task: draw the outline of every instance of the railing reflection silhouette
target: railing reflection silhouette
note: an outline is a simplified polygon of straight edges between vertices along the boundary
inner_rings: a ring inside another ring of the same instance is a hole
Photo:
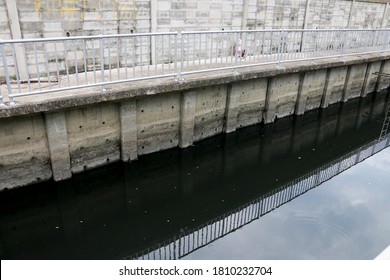
[[[310,190],[317,187],[337,175],[370,157],[384,149],[390,145],[390,134],[387,134],[358,148],[341,157],[322,166],[272,191],[237,208],[207,222],[195,228],[186,231],[182,230],[180,234],[154,246],[130,256],[125,259],[153,260],[168,259],[180,259],[194,251],[209,244],[222,237],[233,232],[238,229],[296,198]]]

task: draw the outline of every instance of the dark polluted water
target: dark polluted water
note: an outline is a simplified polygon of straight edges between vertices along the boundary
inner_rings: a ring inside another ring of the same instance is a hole
[[[303,116],[279,119],[275,124],[249,127],[228,135],[222,135],[202,141],[187,149],[175,149],[140,157],[138,161],[130,164],[118,163],[77,175],[71,180],[60,183],[48,182],[23,188],[0,192],[0,259],[307,259],[372,259],[390,244],[390,148],[390,136],[383,128],[386,112],[390,102],[390,94],[382,93],[345,103],[333,105],[326,109],[309,112]]]

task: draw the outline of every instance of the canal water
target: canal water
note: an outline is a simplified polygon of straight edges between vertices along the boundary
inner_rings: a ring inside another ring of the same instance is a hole
[[[326,109],[309,112],[302,116],[279,119],[275,124],[252,126],[228,135],[222,135],[202,141],[187,149],[174,149],[140,157],[138,161],[130,164],[117,163],[81,174],[68,181],[60,183],[46,182],[28,187],[0,192],[0,259],[372,259],[390,244],[390,148],[390,137],[382,129],[390,99],[390,95],[384,92],[366,98],[330,106]]]

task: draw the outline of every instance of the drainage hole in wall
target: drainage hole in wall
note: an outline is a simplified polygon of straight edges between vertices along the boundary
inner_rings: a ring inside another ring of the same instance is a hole
[[[30,140],[32,138],[28,137],[27,136],[27,140]]]
[[[202,136],[204,133],[201,133]]]
[[[144,130],[141,130],[141,133],[144,133]]]
[[[144,149],[144,146],[142,146],[142,149]]]
[[[220,101],[216,100],[217,103]]]
[[[174,109],[174,106],[170,107],[173,109]]]
[[[79,128],[81,129],[82,127],[80,124]]]
[[[85,165],[83,167],[85,171],[87,169],[87,165]]]
[[[144,111],[145,110],[141,110],[142,114]]]
[[[174,124],[171,124],[171,127],[174,127]]]
[[[108,158],[107,157],[106,162],[110,162],[110,159]]]
[[[105,125],[105,122],[103,120],[102,124]]]
[[[107,142],[109,142],[109,139],[104,140]]]
[[[204,121],[204,117],[202,117],[202,121]]]
[[[39,177],[36,178],[37,181],[41,181],[41,178]]]
[[[174,142],[172,141],[174,140],[170,140],[170,143]]]

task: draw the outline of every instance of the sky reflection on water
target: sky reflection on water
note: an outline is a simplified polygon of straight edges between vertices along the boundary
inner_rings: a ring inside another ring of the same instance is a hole
[[[373,259],[386,247],[390,244],[390,149],[388,148],[379,153],[338,175],[315,189],[308,192],[244,227],[187,256],[186,259]]]

